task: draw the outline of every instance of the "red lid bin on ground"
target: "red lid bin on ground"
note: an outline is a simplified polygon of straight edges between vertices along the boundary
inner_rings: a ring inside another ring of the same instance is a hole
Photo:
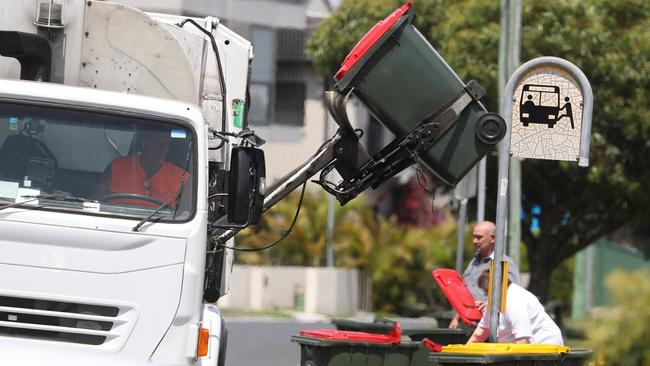
[[[407,338],[402,340],[400,325],[396,321],[388,334],[382,334],[353,331],[325,330],[302,330],[299,335],[292,336],[291,341],[300,344],[300,366],[414,366],[414,354],[419,351],[421,343],[412,341]]]
[[[474,299],[459,273],[450,269],[437,269],[432,271],[432,275],[446,297],[458,314],[461,320],[468,325],[473,326],[482,318],[482,312],[476,307]]]
[[[380,334],[352,331],[343,331],[327,329],[315,330],[300,330],[300,336],[322,339],[347,341],[362,342],[399,344],[401,340],[401,328],[398,322],[395,322],[392,330],[387,334]]]

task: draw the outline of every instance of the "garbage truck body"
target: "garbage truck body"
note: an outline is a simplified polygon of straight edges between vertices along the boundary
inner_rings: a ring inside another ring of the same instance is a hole
[[[252,50],[250,43],[219,23],[219,19],[147,14],[127,6],[101,1],[25,1],[1,0],[0,5],[0,101],[0,297],[0,350],[2,365],[224,365],[226,332],[218,308],[203,300],[210,214],[218,216],[224,208],[218,199],[208,200],[209,191],[222,183],[233,141],[215,138],[214,131],[235,134],[242,128],[241,113],[246,94]],[[217,298],[227,292],[233,252],[224,248],[215,258],[212,282]],[[133,163],[147,154],[142,151],[148,133],[163,136],[156,144],[166,161],[154,175]],[[116,194],[114,187],[122,184],[140,193]],[[158,173],[177,178],[165,185]]]

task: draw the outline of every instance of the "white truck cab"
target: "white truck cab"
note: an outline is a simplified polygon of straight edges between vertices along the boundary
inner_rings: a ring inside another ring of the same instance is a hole
[[[210,303],[227,292],[233,257],[231,249],[217,248],[207,237],[216,230],[212,223],[226,215],[226,174],[232,152],[245,143],[236,135],[245,128],[244,112],[252,52],[250,43],[219,23],[218,19],[144,13],[128,6],[101,1],[65,0],[0,0],[0,103],[0,252],[0,352],[3,365],[224,365],[226,335],[219,309]],[[143,161],[157,155],[160,161],[151,173]],[[244,198],[241,206],[250,207]]]
[[[191,364],[197,359],[198,328],[205,327],[202,306],[203,275],[206,250],[207,200],[197,198],[207,196],[207,128],[200,110],[188,104],[138,96],[43,83],[2,81],[0,87],[0,249],[0,350],[4,364],[74,364],[75,359],[96,364]],[[121,197],[96,192],[104,172],[114,159],[137,154],[138,132],[148,128],[161,129],[169,138],[168,161],[186,171],[190,177],[179,188],[177,203],[169,204],[134,195]],[[212,353],[218,358],[217,346]]]

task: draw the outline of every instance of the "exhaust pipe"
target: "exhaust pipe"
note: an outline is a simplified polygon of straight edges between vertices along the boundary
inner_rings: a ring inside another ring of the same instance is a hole
[[[13,31],[0,31],[0,55],[15,58],[19,61],[21,68],[20,75],[20,79],[25,80],[42,81],[49,82],[50,80],[52,65],[52,53],[51,46],[45,37],[38,35],[29,33]]]

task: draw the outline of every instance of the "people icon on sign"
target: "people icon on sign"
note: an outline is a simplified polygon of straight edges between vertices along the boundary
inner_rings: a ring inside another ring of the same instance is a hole
[[[571,128],[574,129],[574,122],[572,112],[572,108],[569,97],[565,97],[564,99],[565,103],[560,109],[559,111],[564,111],[564,114],[561,115],[557,117],[557,121],[561,120],[562,118],[567,117],[569,118],[571,124]]]

